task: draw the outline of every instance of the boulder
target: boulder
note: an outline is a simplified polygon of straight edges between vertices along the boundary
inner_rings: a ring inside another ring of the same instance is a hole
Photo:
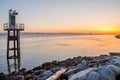
[[[120,67],[119,67],[115,65],[108,65],[107,68],[113,72],[115,77],[117,77],[120,73]]]
[[[88,62],[84,59],[81,61],[82,64],[87,65]]]
[[[120,67],[120,57],[116,57],[116,58],[112,60],[113,64]]]
[[[114,65],[119,66],[120,68],[120,60],[116,60],[114,63]]]
[[[97,71],[100,75],[100,80],[115,80],[115,78],[114,73],[110,70],[108,69],[110,68],[105,67],[101,67],[97,69]]]
[[[68,76],[67,77],[72,75],[80,71],[76,68],[72,68],[74,69],[70,69],[65,72],[64,75]]]
[[[99,80],[100,76],[100,74],[94,71],[91,71],[88,75],[87,80]]]
[[[87,63],[89,63],[84,59],[80,62],[82,63],[80,63],[76,66],[78,70],[81,70],[79,71],[87,69],[88,67]]]
[[[43,76],[49,77],[50,76],[54,73],[53,72],[49,70],[46,70],[43,74]]]
[[[0,73],[0,79],[5,78],[6,77],[4,73]]]
[[[88,73],[96,69],[97,68],[89,68],[85,70],[84,70],[72,75],[70,78],[69,76],[69,80],[86,80],[87,78]]]
[[[54,67],[50,69],[53,73],[54,73],[60,70],[62,68],[60,67]]]
[[[24,80],[24,76],[22,75],[17,75],[15,78],[19,80]]]
[[[35,72],[31,75],[39,75],[37,76],[44,74],[42,73],[46,70],[43,69],[38,70],[34,71]]]
[[[32,79],[32,74],[29,74],[25,76],[25,80],[28,80]]]
[[[81,63],[76,66],[78,70],[81,70],[79,71],[87,69],[89,67],[86,65]]]
[[[37,80],[46,80],[47,78],[48,77],[45,76],[37,78]]]
[[[120,73],[116,78],[116,80],[120,80]]]

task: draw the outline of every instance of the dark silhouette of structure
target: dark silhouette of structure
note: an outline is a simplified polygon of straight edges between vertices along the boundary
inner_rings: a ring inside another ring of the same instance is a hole
[[[4,30],[8,32],[7,39],[7,61],[8,67],[8,71],[10,74],[12,69],[14,69],[15,72],[18,72],[20,69],[21,64],[21,60],[19,59],[21,59],[20,50],[20,31],[23,31],[24,29],[24,24],[20,24],[16,23],[16,15],[17,15],[19,14],[15,11],[17,10],[14,10],[10,9],[9,12],[9,23],[5,23],[4,26]],[[13,64],[10,63],[14,62],[13,63]]]

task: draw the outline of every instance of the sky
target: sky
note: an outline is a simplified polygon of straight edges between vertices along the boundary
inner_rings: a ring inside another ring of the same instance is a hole
[[[3,23],[9,22],[8,21],[8,10],[11,9],[16,10],[18,13],[17,19],[17,23],[24,23],[25,25],[25,32],[44,32],[59,33],[63,32],[76,33],[95,33],[112,34],[116,34],[120,33],[120,0],[0,0],[0,32],[3,32]]]

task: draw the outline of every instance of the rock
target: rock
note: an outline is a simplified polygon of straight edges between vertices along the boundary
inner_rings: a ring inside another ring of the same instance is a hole
[[[116,78],[116,80],[120,80],[120,73]]]
[[[20,80],[24,80],[24,76],[22,75],[17,75],[15,78],[15,79]]]
[[[19,71],[26,71],[26,68],[23,68]]]
[[[86,80],[87,78],[88,73],[96,69],[97,68],[89,68],[85,70],[84,70],[72,75],[70,78],[69,76],[69,80]]]
[[[101,67],[97,69],[97,71],[100,75],[100,80],[115,80],[115,78],[114,73],[110,70],[108,69],[110,68],[105,67]]]
[[[49,77],[50,76],[54,73],[53,72],[49,70],[46,70],[43,74],[43,76]]]
[[[28,75],[26,74],[31,74],[35,71],[31,70],[28,70],[28,72],[27,70],[25,74]]]
[[[83,70],[88,68],[87,63],[88,63],[84,58],[81,62],[82,63],[79,63],[76,67],[78,68],[76,69]]]
[[[32,80],[37,80],[38,76],[34,75],[32,76]]]
[[[82,70],[84,70],[88,68],[87,61],[83,59],[79,65],[78,63],[77,67],[76,65],[77,69]]]
[[[67,77],[72,75],[80,71],[76,68],[72,68],[74,69],[70,69],[63,74],[67,76]]]
[[[33,75],[29,74],[25,76],[25,80],[28,80],[32,79],[32,76]]]
[[[94,71],[91,71],[88,76],[87,79],[88,80],[99,80],[100,76],[100,74]]]
[[[45,70],[43,69],[39,70],[33,71],[35,72],[31,75],[42,75]]]
[[[32,69],[34,71],[42,69],[42,66],[39,66]]]
[[[112,61],[113,64],[120,67],[120,57],[116,56],[118,57],[115,57]]]
[[[115,65],[108,65],[107,68],[113,72],[115,77],[117,77],[120,73],[120,67],[119,67]]]
[[[29,73],[26,77],[25,75],[25,80],[35,80],[39,77],[38,76],[30,74]],[[21,80],[21,79],[20,78],[20,80]]]
[[[85,65],[81,63],[76,66],[78,70],[81,70],[79,71],[87,69],[87,65]]]
[[[84,59],[81,61],[82,64],[87,65],[88,62]]]
[[[40,77],[36,80],[46,80],[48,78],[45,76],[41,77]]]
[[[53,61],[51,62],[47,62],[42,64],[42,68],[47,69],[48,69],[58,66],[59,62],[57,61]]]
[[[115,61],[114,64],[115,65],[120,67],[120,61]]]
[[[5,78],[5,74],[4,73],[0,73],[0,79]]]
[[[54,73],[60,70],[62,68],[60,67],[54,67],[50,69],[53,73]]]

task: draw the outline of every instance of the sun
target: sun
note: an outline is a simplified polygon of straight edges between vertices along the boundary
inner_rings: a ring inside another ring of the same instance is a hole
[[[97,31],[104,34],[104,33],[107,34],[113,34],[117,32],[117,29],[113,27],[109,26],[102,26],[98,28],[97,27]]]
[[[104,27],[100,29],[101,31],[106,32],[114,32],[114,29],[109,27]]]

